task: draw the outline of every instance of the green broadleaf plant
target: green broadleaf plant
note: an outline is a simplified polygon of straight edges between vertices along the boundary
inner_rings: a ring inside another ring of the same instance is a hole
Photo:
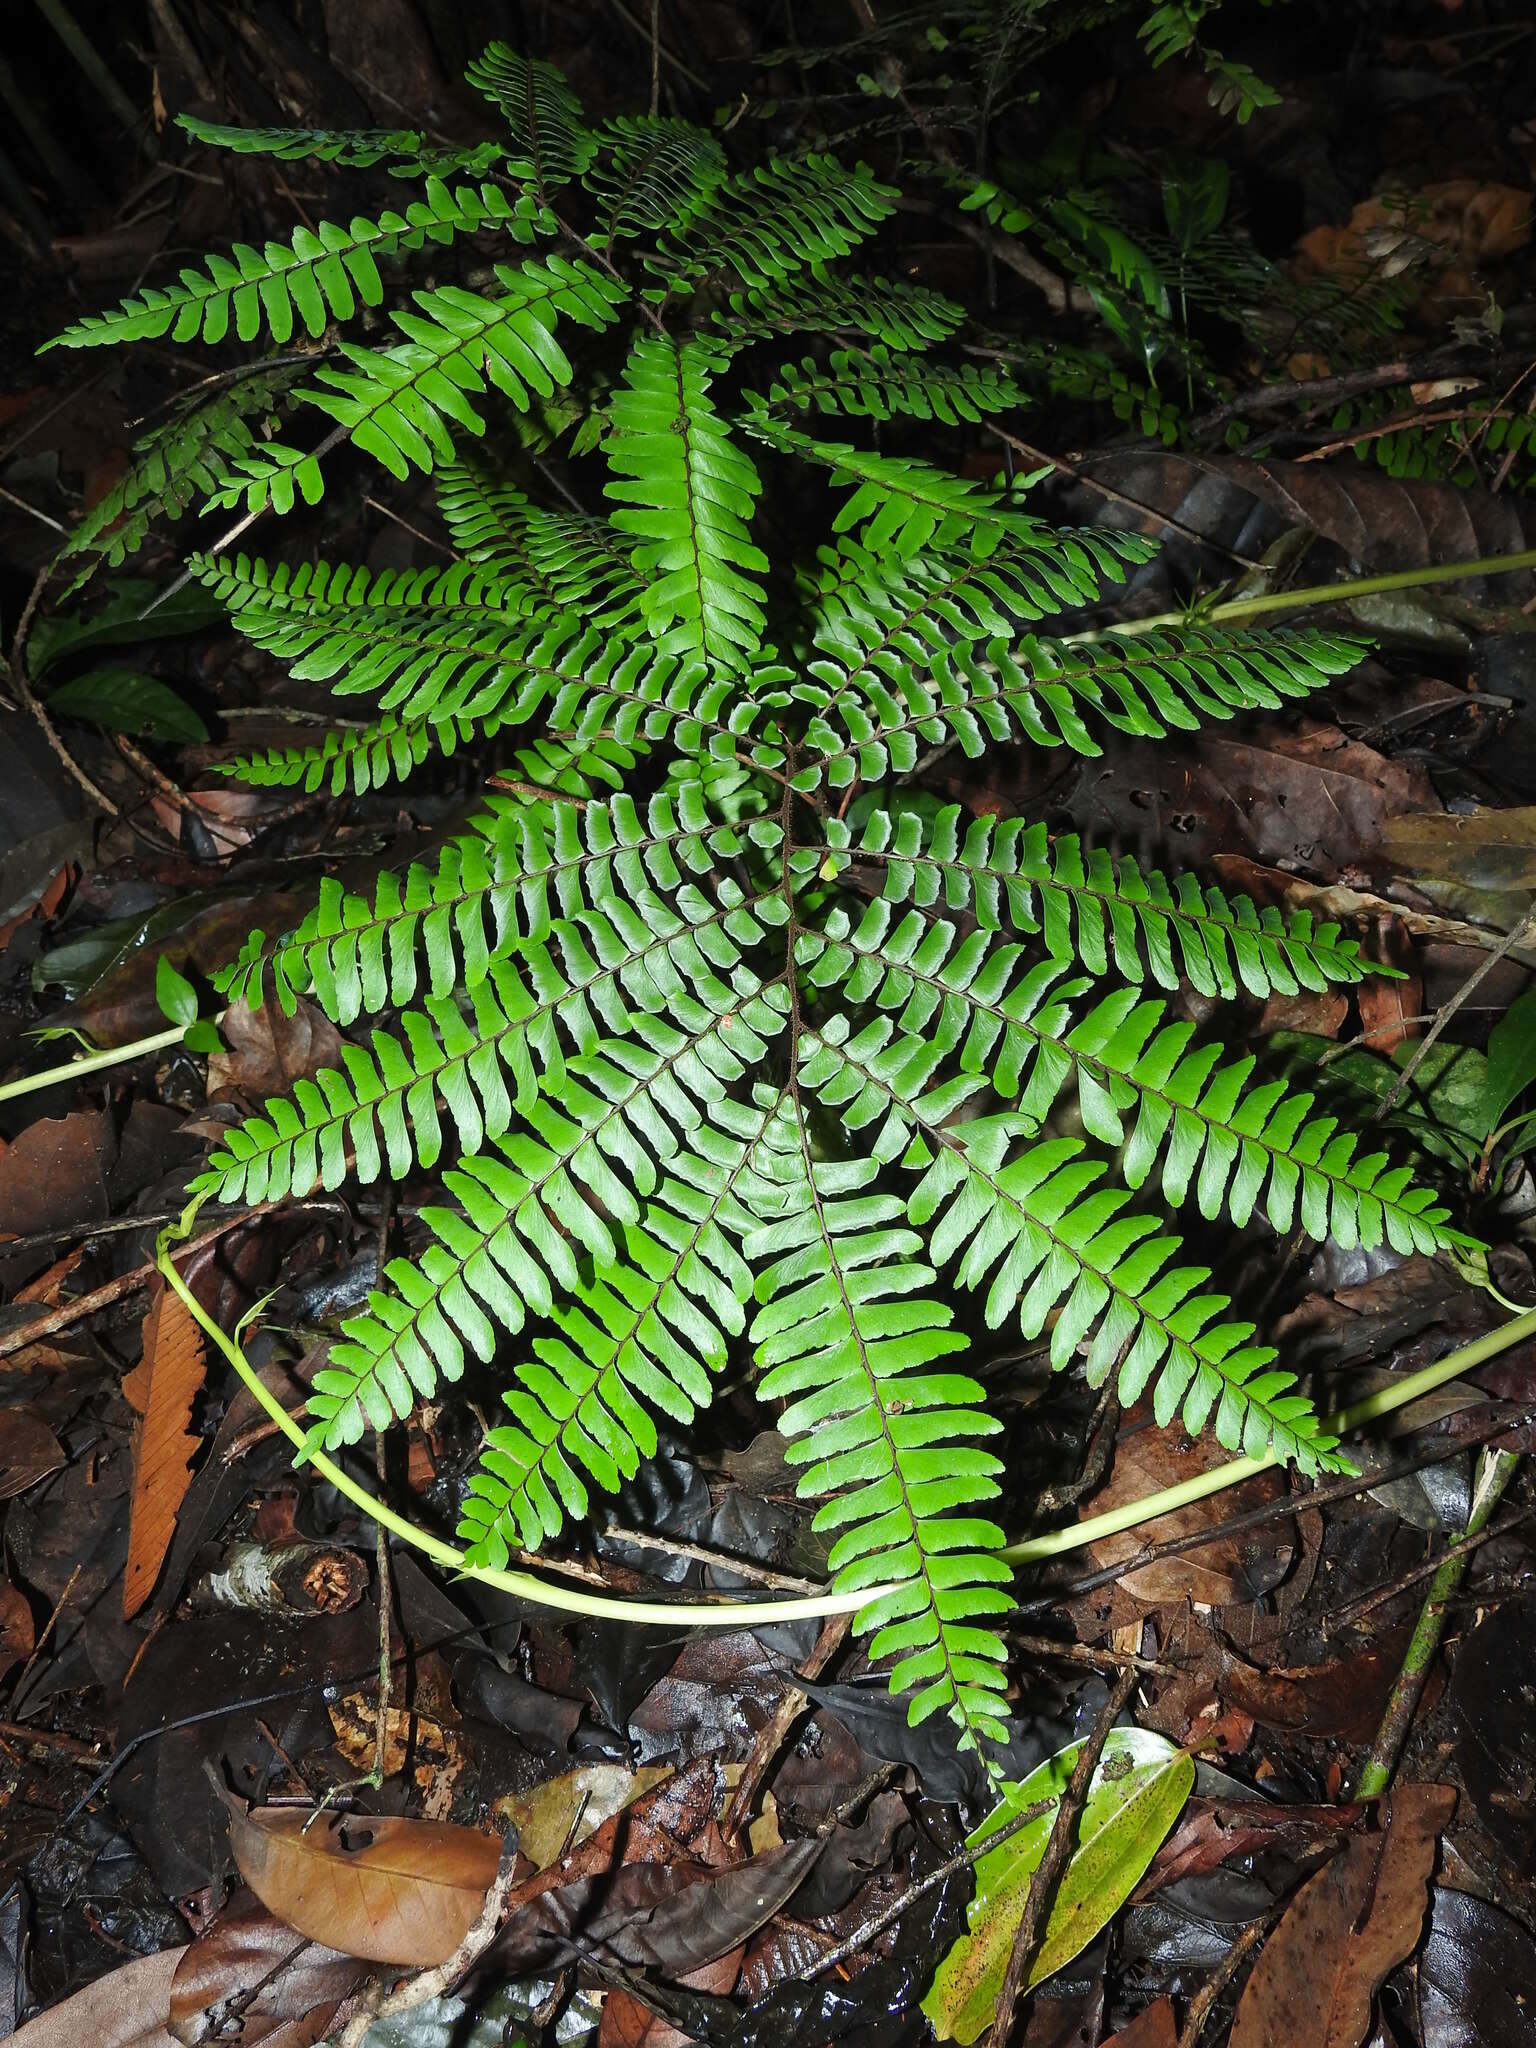
[[[203,553],[190,566],[246,636],[360,716],[310,744],[233,764],[248,783],[368,790],[467,749],[499,782],[448,844],[356,893],[331,880],[296,930],[254,935],[218,980],[226,1000],[312,997],[348,1035],[341,1063],[227,1132],[196,1191],[251,1204],[435,1168],[444,1189],[416,1256],[394,1258],[314,1381],[309,1445],[318,1452],[390,1424],[482,1360],[505,1386],[459,1530],[472,1562],[495,1569],[558,1534],[706,1405],[733,1349],[747,1344],[831,1551],[835,1585],[916,1718],[944,1711],[973,1746],[1003,1734],[1008,1564],[1000,1557],[998,1419],[968,1358],[977,1327],[1047,1339],[1053,1364],[1152,1399],[1158,1419],[1317,1472],[1343,1463],[1307,1400],[1183,1242],[1178,1211],[1432,1253],[1456,1237],[1433,1191],[1299,1088],[1200,1036],[1165,1001],[1184,983],[1213,999],[1315,990],[1368,971],[1353,939],[1016,821],[911,803],[930,756],[1029,745],[1096,754],[1110,731],[1152,740],[1313,694],[1357,662],[1363,642],[1316,628],[1082,630],[1151,547],[1135,535],[1053,529],[1015,486],[980,484],[932,461],[933,422],[964,430],[1021,402],[1008,376],[943,359],[962,312],[924,289],[838,267],[880,232],[897,196],[869,172],[820,155],[732,172],[717,141],[678,122],[632,118],[590,128],[559,74],[495,45],[470,73],[509,127],[493,150],[422,163],[418,135],[197,131],[206,143],[390,166],[422,191],[399,211],[211,261],[61,339],[325,337],[311,374],[263,389],[288,438],[197,439],[212,505],[282,512],[319,499],[342,447],[433,478],[457,559],[406,572]],[[481,287],[393,288],[399,265],[470,233],[505,245]],[[505,442],[569,464],[570,499],[551,499]],[[389,305],[394,338],[341,339],[360,307]]]

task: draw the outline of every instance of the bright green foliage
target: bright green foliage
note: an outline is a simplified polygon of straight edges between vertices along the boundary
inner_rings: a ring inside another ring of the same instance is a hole
[[[349,322],[362,306],[379,307],[385,298],[378,260],[432,242],[445,245],[457,234],[493,224],[522,242],[533,239],[532,210],[510,204],[499,186],[451,190],[436,177],[427,178],[422,199],[412,202],[401,215],[390,210],[374,221],[356,217],[346,229],[323,221],[317,231],[297,228],[289,244],[270,243],[262,251],[237,243],[230,258],[209,257],[205,271],[183,270],[178,286],[148,288],[110,313],[85,317],[47,346],[96,346],[169,335],[173,341],[221,342],[231,331],[245,343],[264,337],[283,346],[300,330],[315,338],[323,334],[328,321]]]
[[[762,483],[748,456],[732,442],[709,396],[711,381],[722,365],[699,343],[642,338],[636,342],[610,409],[612,429],[605,448],[613,475],[605,494],[625,508],[613,515],[614,528],[638,537],[632,563],[644,582],[639,606],[653,638],[668,653],[697,654],[716,667],[738,668],[762,645],[765,623],[758,574],[767,573],[768,560],[749,538],[749,526]]]
[[[1368,970],[1353,939],[1015,819],[931,802],[920,778],[1022,743],[1097,754],[1109,733],[1150,741],[1307,697],[1353,665],[1363,643],[1329,631],[1117,628],[1104,609],[1152,545],[1130,533],[1058,530],[1031,510],[1028,489],[935,460],[936,423],[983,447],[988,422],[1021,402],[1009,371],[941,355],[961,316],[935,293],[835,268],[888,220],[895,194],[824,154],[733,173],[720,140],[666,119],[587,125],[563,79],[497,45],[471,73],[510,130],[479,195],[424,177],[424,198],[320,258],[299,240],[230,281],[215,266],[71,337],[284,332],[385,296],[376,258],[476,231],[551,237],[546,253],[390,296],[396,340],[337,344],[285,398],[287,441],[210,428],[199,474],[214,504],[281,511],[324,492],[321,456],[355,449],[400,477],[431,471],[454,559],[403,572],[203,553],[191,565],[251,644],[335,699],[335,724],[232,769],[250,783],[365,791],[443,762],[497,779],[460,825],[358,889],[328,877],[296,930],[253,935],[218,979],[229,1000],[315,1001],[346,1034],[341,1061],[224,1134],[198,1189],[248,1202],[439,1169],[443,1196],[343,1330],[314,1386],[313,1442],[345,1444],[472,1372],[493,1415],[462,1530],[481,1562],[553,1539],[656,1449],[658,1416],[685,1426],[750,1352],[844,1586],[867,1596],[856,1623],[919,1715],[944,1710],[968,1743],[1003,1733],[1005,1585],[992,1396],[969,1357],[978,1326],[1045,1341],[1051,1359],[1228,1445],[1323,1471],[1341,1463],[1309,1402],[1182,1241],[1180,1214],[1428,1252],[1459,1242],[1433,1192],[1304,1089],[1193,1028],[1159,991],[1233,1000],[1353,984]],[[404,163],[415,136],[324,140],[327,160]]]

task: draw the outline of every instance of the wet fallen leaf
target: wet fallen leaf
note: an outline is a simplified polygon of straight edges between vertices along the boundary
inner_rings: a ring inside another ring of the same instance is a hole
[[[1373,1647],[1325,1664],[1303,1667],[1259,1669],[1223,1643],[1215,1683],[1223,1701],[1240,1706],[1263,1726],[1315,1737],[1363,1738],[1374,1732],[1405,1648],[1403,1637],[1395,1632]]]
[[[0,1501],[13,1497],[64,1465],[66,1456],[53,1432],[34,1408],[23,1406],[0,1411]]]
[[[1121,1590],[1145,1605],[1196,1603],[1214,1608],[1262,1596],[1283,1579],[1294,1551],[1289,1522],[1279,1517],[1273,1522],[1125,1572],[1116,1582]],[[1220,1463],[1227,1454],[1209,1437],[1189,1443],[1177,1432],[1148,1427],[1127,1431],[1117,1443],[1109,1480],[1083,1505],[1083,1516],[1095,1516],[1189,1478]],[[1159,1542],[1188,1536],[1281,1496],[1285,1484],[1272,1474],[1253,1477],[1227,1493],[1208,1497],[1159,1520],[1151,1536]],[[1129,1531],[1097,1540],[1087,1552],[1096,1570],[1122,1563],[1138,1555],[1148,1539],[1141,1531]]]
[[[180,2048],[165,2026],[172,1981],[184,1949],[170,1949],[155,1955],[140,1957],[107,1974],[18,2029],[9,2037],[8,2048],[77,2048],[88,2042],[91,2048]]]
[[[1536,807],[1500,809],[1486,808],[1467,813],[1412,813],[1386,818],[1382,830],[1383,844],[1400,872],[1412,878],[1428,877],[1459,882],[1471,888],[1488,891],[1523,891],[1536,889]]]
[[[1450,1697],[1457,1770],[1484,1827],[1523,1878],[1530,1874],[1536,1855],[1530,1822],[1533,1789],[1536,1785],[1536,1731],[1529,1708],[1536,1686],[1536,1641],[1532,1634],[1536,1605],[1525,1601],[1502,1604],[1489,1611],[1463,1640],[1457,1653]]]
[[[133,1438],[133,1471],[128,1553],[124,1574],[122,1604],[125,1620],[137,1613],[149,1597],[162,1567],[191,1478],[190,1461],[200,1442],[190,1430],[192,1404],[204,1381],[207,1359],[205,1339],[182,1300],[160,1282],[144,1320],[141,1364],[124,1382],[124,1394],[142,1415]]]
[[[239,2048],[309,2048],[324,2036],[340,2004],[366,1971],[361,1960],[302,1939],[248,1895],[239,1895],[179,1958],[171,1986],[167,2031],[182,2048],[210,2048],[231,2038],[231,2017],[237,2014]]]
[[[1420,1957],[1417,1976],[1419,2033],[1424,2048],[1536,2048],[1536,1942],[1524,1926],[1485,1900],[1443,1887],[1434,1888],[1429,1932]]]
[[[1077,1845],[1059,1883],[1029,1975],[1031,1986],[1053,1974],[1079,1953],[1127,1899],[1175,1821],[1195,1781],[1193,1760],[1163,1738],[1139,1728],[1111,1730],[1079,1823]],[[970,1839],[974,1845],[1038,1800],[1051,1799],[1046,1811],[975,1863],[975,1894],[968,1912],[969,1932],[958,1939],[940,1965],[923,2007],[940,2039],[972,2043],[990,2023],[1032,1878],[1045,1850],[1060,1799],[1082,1744],[1074,1743],[1014,1785]]]
[[[1385,1830],[1358,1838],[1303,1885],[1260,1953],[1238,2005],[1229,2048],[1359,2048],[1369,2030],[1374,1994],[1391,1969],[1419,1945],[1437,1842],[1456,1805],[1454,1788],[1405,1784],[1391,1794]]]
[[[350,1956],[419,1968],[430,1967],[451,1955],[478,1913],[498,1867],[499,1845],[494,1838],[462,1826],[392,1817],[335,1817],[318,1820],[306,1833],[306,1809],[249,1809],[230,1799],[230,1840],[241,1876],[269,1911],[297,1932]]]
[[[1164,1995],[1145,2008],[1126,2026],[1104,2042],[1104,2048],[1177,2048],[1178,2030],[1171,2001]]]
[[[607,1821],[671,1775],[670,1767],[649,1766],[633,1772],[618,1764],[600,1763],[582,1765],[541,1784],[525,1795],[513,1795],[497,1803],[497,1818],[517,1826],[519,1851],[540,1871],[548,1867],[569,1848],[585,1842]]]

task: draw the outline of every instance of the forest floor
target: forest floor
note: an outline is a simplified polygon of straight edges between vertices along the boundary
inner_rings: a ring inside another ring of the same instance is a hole
[[[368,2048],[532,2042],[887,2048],[932,2037],[920,2003],[972,1900],[983,1783],[940,1720],[914,1728],[838,1623],[699,1634],[564,1620],[378,1550],[373,1525],[304,1468],[163,1289],[153,1241],[227,1123],[338,1056],[336,1027],[307,1004],[232,1013],[215,1054],[172,1048],[0,1103],[0,2036],[113,2044],[354,2041],[402,1977]],[[926,8],[904,44],[864,7],[662,0],[657,80],[661,112],[730,123],[730,146],[834,147],[877,168],[947,150],[1036,182],[1040,223],[977,241],[976,216],[927,200],[894,219],[882,260],[1039,354],[1036,403],[970,443],[973,474],[1038,468],[1043,511],[1164,541],[1130,589],[1133,614],[1252,586],[1397,576],[1536,549],[1536,27],[1490,4],[1218,10],[1210,39],[1275,89],[1241,124],[1213,107],[1199,62],[1150,67],[1135,7],[1052,48],[1028,6]],[[1276,1469],[1024,1571],[1010,1641],[1011,1778],[1118,1719],[1195,1765],[1150,1861],[1118,1837],[1085,1943],[1018,2006],[1011,2038],[1034,2047],[1536,2048],[1536,1368],[1528,1337],[1351,1440],[1358,1477],[1309,1481]],[[488,110],[456,80],[481,42],[498,36],[564,66],[594,117],[644,110],[654,56],[645,1],[453,9],[419,0],[138,0],[77,10],[138,136],[47,27],[10,58],[42,139],[6,138],[22,187],[0,197],[0,621],[25,665],[0,724],[0,1083],[161,1031],[161,958],[202,985],[253,928],[286,929],[325,875],[364,876],[464,815],[472,771],[358,800],[233,785],[214,764],[290,732],[270,707],[318,704],[204,603],[137,618],[220,521],[193,517],[67,602],[56,549],[127,472],[135,440],[205,369],[177,347],[34,354],[58,328],[211,250],[349,211],[344,172],[230,156],[189,142],[170,117],[483,134]],[[1188,870],[1261,904],[1337,922],[1398,976],[1249,1004],[1233,1035],[1241,1050],[1312,1063],[1429,1164],[1459,1222],[1490,1246],[1487,1272],[1248,1228],[1222,1277],[1332,1412],[1489,1336],[1536,1297],[1536,897],[1536,555],[1517,569],[1378,593],[1320,614],[1374,635],[1373,655],[1326,697],[1163,745],[939,761],[927,792]],[[638,1595],[814,1588],[826,1559],[762,1410],[736,1386],[563,1549],[571,1583]],[[226,1217],[182,1269],[223,1328],[267,1300],[256,1359],[287,1408],[433,1190],[424,1175]],[[1040,1343],[1006,1357],[1009,1534],[1068,1527],[1215,1468],[1229,1455],[1051,1374]],[[441,562],[445,535],[426,484],[391,485],[360,463],[286,550],[383,569]],[[422,1405],[379,1469],[412,1512],[450,1529],[480,1426],[469,1402]],[[1150,249],[1188,352],[1152,363],[1103,315],[1094,280],[1145,298]],[[495,1889],[512,1912],[455,1985],[431,1977]],[[1422,1691],[1402,1683],[1432,1578],[1451,1556]],[[378,1888],[359,1920],[349,1864],[371,1846]],[[965,40],[980,20],[1012,23],[1013,47]],[[1358,1797],[1373,1753],[1390,1791]],[[1491,1472],[1503,1493],[1465,1536]]]

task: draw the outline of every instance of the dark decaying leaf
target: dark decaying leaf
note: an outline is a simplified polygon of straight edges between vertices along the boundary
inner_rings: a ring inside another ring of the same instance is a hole
[[[152,1730],[156,1738],[129,1754],[113,1781],[113,1799],[167,1895],[177,1897],[221,1880],[229,1864],[226,1807],[205,1771],[214,1760],[241,1791],[265,1784],[274,1754],[262,1723],[289,1756],[329,1747],[334,1737],[322,1691],[327,1684],[357,1683],[377,1668],[377,1619],[370,1602],[342,1613],[290,1620],[271,1615],[221,1613],[184,1619],[156,1634],[143,1650],[124,1693],[118,1732],[121,1747]],[[200,1717],[190,1726],[169,1725],[191,1716]]]
[[[1302,526],[1332,543],[1360,574],[1471,560],[1528,549],[1536,533],[1536,512],[1519,498],[1441,483],[1401,481],[1349,464],[1341,466],[1128,450],[1102,453],[1090,465],[1094,477],[1228,550],[1256,559],[1285,531]],[[1163,554],[1132,576],[1135,588],[1166,586],[1169,575],[1192,578],[1201,572],[1207,585],[1233,573],[1229,553],[1197,551],[1180,531],[1166,532]],[[1457,586],[1463,596],[1520,606],[1533,592],[1530,571],[1493,582],[1481,578]],[[1137,520],[1138,529],[1157,534],[1163,523],[1154,514]],[[1124,508],[1115,505],[1110,523],[1127,524]],[[1103,516],[1101,507],[1084,492],[1095,517]]]
[[[237,2030],[241,2048],[309,2048],[324,2037],[338,2007],[366,1972],[361,1961],[300,1937],[247,1894],[236,1896],[218,1917],[180,1957],[171,1987],[167,2030],[181,2048],[215,2048]]]
[[[31,1653],[35,1639],[34,1621],[30,1604],[23,1593],[7,1579],[0,1578],[0,1680],[4,1679],[15,1665],[23,1662]]]
[[[559,1965],[581,1955],[603,1963],[655,1970],[668,1979],[683,1979],[744,1943],[795,1892],[823,1847],[815,1838],[805,1838],[716,1871],[684,1862],[628,1862],[613,1873],[550,1888],[513,1910],[495,1949],[499,1966],[519,1974]]]
[[[1150,1606],[1191,1601],[1214,1607],[1257,1598],[1273,1589],[1285,1575],[1294,1552],[1291,1525],[1281,1516],[1255,1530],[1216,1538],[1208,1545],[1126,1571],[1115,1582],[1132,1599]],[[1117,1442],[1110,1477],[1083,1506],[1083,1515],[1097,1515],[1184,1480],[1219,1463],[1226,1454],[1209,1439],[1188,1443],[1172,1432],[1148,1427],[1130,1430]],[[1244,1482],[1241,1487],[1197,1502],[1160,1519],[1154,1532],[1158,1541],[1183,1538],[1280,1497],[1284,1481],[1266,1473]],[[1145,1531],[1132,1530],[1100,1539],[1087,1551],[1093,1569],[1126,1562],[1145,1548]]]
[[[1418,2014],[1422,2048],[1536,2048],[1536,1941],[1522,1924],[1481,1898],[1440,1886],[1434,1889],[1428,1934],[1418,1964]]]
[[[1499,1605],[1484,1616],[1459,1645],[1449,1701],[1455,1734],[1455,1765],[1480,1821],[1520,1874],[1528,1877],[1536,1865],[1536,1841],[1533,1837],[1532,1811],[1536,1793],[1536,1722],[1531,1711],[1536,1685],[1536,1603],[1525,1601]]]
[[[1391,1796],[1383,1831],[1359,1836],[1302,1887],[1260,1953],[1238,2005],[1229,2048],[1351,2048],[1360,2048],[1370,2027],[1373,1996],[1391,1969],[1419,1946],[1438,1838],[1455,1808],[1454,1788],[1426,1785],[1400,1785]]]
[[[65,1461],[64,1451],[53,1432],[34,1407],[24,1406],[0,1410],[0,1502],[25,1491],[40,1479],[61,1468]]]

